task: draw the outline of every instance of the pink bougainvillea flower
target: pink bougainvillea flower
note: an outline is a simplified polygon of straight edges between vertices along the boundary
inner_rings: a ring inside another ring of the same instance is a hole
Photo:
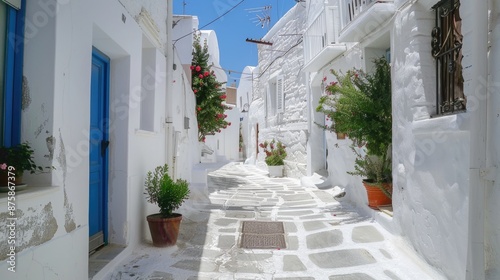
[[[201,71],[201,67],[200,66],[196,66],[195,70],[198,72]]]
[[[231,122],[230,123],[229,121],[228,126],[231,126]]]
[[[202,108],[198,106],[197,109],[197,111],[201,111],[202,109]]]
[[[7,165],[8,164],[4,163],[0,165],[0,167],[2,170],[6,170],[7,169]]]
[[[327,79],[326,75],[323,79],[323,81],[326,81]]]
[[[199,90],[195,89],[192,91],[196,94],[198,91]]]
[[[209,76],[211,74],[207,71],[205,71],[204,74],[205,77]]]
[[[192,64],[190,67],[191,70],[194,70],[195,68]]]
[[[203,79],[204,76],[201,74],[199,74],[199,78],[202,79]]]

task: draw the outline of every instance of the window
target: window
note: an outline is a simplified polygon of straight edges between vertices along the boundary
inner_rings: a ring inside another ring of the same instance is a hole
[[[277,112],[279,113],[283,113],[284,111],[284,99],[285,101],[284,92],[284,86],[283,77],[281,76],[279,76],[276,81],[276,96]]]
[[[21,117],[22,79],[23,71],[22,71],[24,48],[23,49],[24,26],[25,0],[7,1],[11,6],[5,4],[4,1],[0,1],[0,76],[1,74],[0,85],[1,110],[0,113],[0,140],[2,145],[9,146],[20,143]]]
[[[157,80],[157,67],[156,63],[157,57],[157,50],[154,48],[143,48],[142,55],[142,67],[141,96],[140,119],[140,129],[147,131],[154,131],[155,94],[157,89],[157,86],[160,81]]]
[[[442,0],[432,7],[436,14],[436,20],[434,29],[432,31],[432,54],[436,61],[436,80],[437,84],[436,95],[436,114],[440,115],[457,113],[466,109],[466,101],[463,90],[462,61],[462,41],[463,37],[461,33],[461,18],[459,12],[460,0]]]

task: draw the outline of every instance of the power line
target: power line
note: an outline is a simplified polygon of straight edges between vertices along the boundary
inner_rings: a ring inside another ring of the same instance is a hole
[[[281,55],[277,57],[271,62],[269,64],[259,75],[257,78],[263,77],[261,76],[271,67],[273,63],[284,56],[290,51],[294,48],[298,46],[298,45],[302,43],[303,39],[301,37],[297,42],[297,43],[290,47],[286,52]]]
[[[246,0],[241,0],[240,2],[235,5],[218,17],[201,27],[196,30],[193,31],[175,40],[174,39],[174,44],[178,41],[202,29],[213,23],[221,18],[226,15],[237,7],[245,1]]]

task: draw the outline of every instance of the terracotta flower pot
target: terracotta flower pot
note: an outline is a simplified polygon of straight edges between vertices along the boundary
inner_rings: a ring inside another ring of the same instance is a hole
[[[179,231],[180,223],[182,219],[182,214],[173,213],[172,217],[168,218],[164,218],[159,214],[155,214],[147,216],[147,219],[149,226],[154,246],[159,247],[165,247],[175,245],[176,243]]]
[[[0,172],[0,186],[8,186],[8,183],[10,182],[16,185],[21,185],[22,183],[23,176],[21,175],[15,176],[15,181],[9,181],[8,179],[8,173],[6,172]]]
[[[363,180],[363,184],[365,187],[367,192],[368,200],[368,206],[373,209],[378,209],[379,206],[387,205],[391,205],[392,203],[392,199],[385,194],[384,193],[379,187],[374,185],[374,183],[366,182],[368,181]],[[392,183],[382,183],[382,186],[390,193],[392,193]]]

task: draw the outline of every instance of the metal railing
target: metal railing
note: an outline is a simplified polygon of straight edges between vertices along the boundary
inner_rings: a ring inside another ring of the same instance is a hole
[[[304,40],[305,48],[305,64],[311,60],[327,46],[336,44],[337,41],[338,31],[340,27],[338,11],[337,7],[325,7],[321,13],[316,17],[312,23],[305,32]]]
[[[346,25],[353,21],[360,14],[367,10],[373,5],[376,3],[392,3],[395,1],[393,0],[385,0],[381,1],[375,0],[348,0],[345,2],[346,4],[344,7],[344,24]]]

